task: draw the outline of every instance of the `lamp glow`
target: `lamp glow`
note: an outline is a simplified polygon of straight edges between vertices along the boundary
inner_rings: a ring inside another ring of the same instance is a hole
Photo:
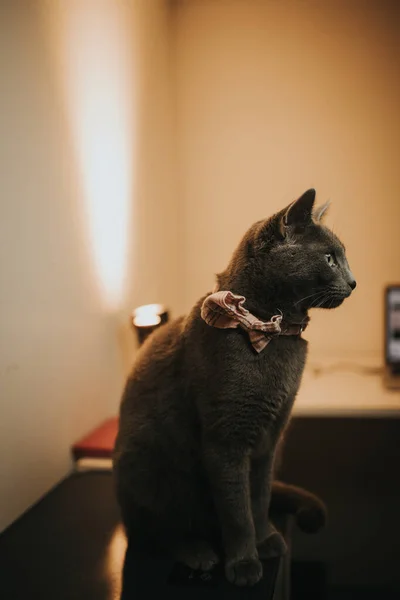
[[[119,308],[123,297],[127,266],[128,244],[128,232],[132,187],[131,173],[133,162],[131,138],[133,133],[131,126],[132,103],[131,92],[131,54],[127,24],[127,5],[113,0],[101,0],[95,3],[88,0],[73,1],[60,8],[62,60],[64,64],[65,86],[70,122],[80,166],[85,200],[85,213],[89,230],[91,251],[97,276],[107,308],[112,309]]]
[[[133,328],[136,332],[139,344],[140,345],[160,326],[166,323],[169,318],[169,313],[163,304],[154,303],[153,304],[143,305],[136,308],[132,314],[132,322]]]
[[[157,325],[161,323],[161,316],[160,316],[164,309],[162,305],[158,304],[150,304],[148,305],[144,305],[136,309],[133,314],[133,324],[138,327],[149,326],[153,326]]]

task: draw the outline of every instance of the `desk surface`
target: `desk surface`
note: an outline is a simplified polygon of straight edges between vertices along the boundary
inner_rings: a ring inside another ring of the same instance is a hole
[[[126,549],[126,541],[120,522],[111,472],[94,472],[83,474],[73,474],[63,481],[0,536],[0,598],[7,600],[142,600],[170,597],[179,600],[211,600],[215,597],[219,600],[271,600],[280,559],[264,561],[264,577],[255,587],[243,589],[229,584],[220,571],[213,571],[212,577],[195,576],[190,570],[183,568],[173,570],[173,563],[165,559],[142,556]]]
[[[380,364],[375,360],[346,360],[341,368],[337,359],[328,360],[318,361],[318,365],[322,368],[320,375],[315,375],[313,369],[316,365],[316,361],[310,361],[304,373],[302,384],[293,409],[293,416],[355,416],[359,417],[400,416],[400,390],[391,390],[385,387],[383,374],[367,374],[351,369],[352,365],[363,365],[367,367],[375,367]],[[337,365],[337,369],[330,371],[329,367]],[[348,371],[346,366],[351,367]]]

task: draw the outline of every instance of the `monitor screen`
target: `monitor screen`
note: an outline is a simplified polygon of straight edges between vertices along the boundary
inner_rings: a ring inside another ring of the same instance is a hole
[[[386,359],[389,364],[400,363],[400,286],[389,286],[386,291]]]

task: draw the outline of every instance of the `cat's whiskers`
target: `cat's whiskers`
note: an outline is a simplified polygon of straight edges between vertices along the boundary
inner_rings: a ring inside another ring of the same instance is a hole
[[[315,296],[319,296],[319,295],[324,292],[318,291],[307,296],[302,298],[294,303],[294,306],[296,306],[302,302],[306,300],[314,297]]]
[[[328,292],[325,290],[320,290],[322,291],[318,292],[312,300],[310,304],[309,308],[319,307],[324,302]]]
[[[335,296],[333,293],[330,301],[329,308],[332,308],[333,302],[335,300]]]
[[[318,292],[315,296],[310,303],[309,309],[310,308],[312,308],[316,306],[317,304],[319,307],[319,303],[324,301],[324,299],[326,295],[326,290],[321,290],[323,291]]]
[[[333,296],[331,291],[326,291],[323,296],[315,307],[315,308],[319,308],[320,307],[326,302],[333,299]],[[330,297],[331,295],[331,299]]]

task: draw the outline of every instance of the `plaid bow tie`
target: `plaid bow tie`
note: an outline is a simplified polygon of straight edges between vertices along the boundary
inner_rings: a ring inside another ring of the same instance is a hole
[[[201,316],[208,325],[221,329],[242,327],[248,334],[252,345],[259,354],[268,344],[273,337],[279,335],[300,335],[307,325],[292,324],[282,328],[283,315],[275,315],[271,317],[270,321],[265,322],[258,319],[243,306],[246,300],[244,296],[236,295],[229,291],[217,291],[206,298],[203,303],[201,310]]]

